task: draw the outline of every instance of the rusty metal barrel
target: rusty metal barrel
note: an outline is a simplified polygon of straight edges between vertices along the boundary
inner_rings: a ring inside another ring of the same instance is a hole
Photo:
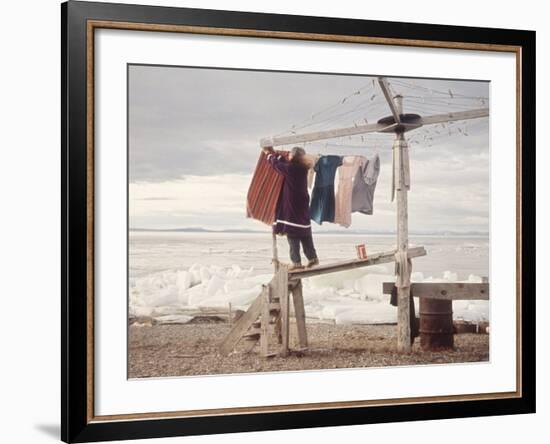
[[[420,297],[420,344],[422,349],[428,351],[436,351],[440,350],[453,349],[454,345],[453,325],[452,304],[452,300],[440,300]]]

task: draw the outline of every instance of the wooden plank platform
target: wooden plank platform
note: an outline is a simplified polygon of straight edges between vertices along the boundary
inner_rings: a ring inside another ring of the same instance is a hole
[[[392,262],[395,260],[396,249],[388,252],[374,253],[369,255],[367,259],[355,259],[347,261],[333,263],[320,265],[312,268],[288,272],[289,280],[294,280],[319,275],[341,271],[363,267]],[[416,247],[408,249],[408,257],[411,258],[423,256],[427,254],[424,247]]]
[[[422,283],[411,283],[411,291],[415,297],[422,297],[443,300],[489,300],[489,283],[435,283],[426,282]],[[394,282],[383,282],[383,294],[390,294],[394,286]]]

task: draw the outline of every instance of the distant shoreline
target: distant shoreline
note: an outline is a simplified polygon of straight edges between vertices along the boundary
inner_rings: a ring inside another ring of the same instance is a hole
[[[129,231],[133,233],[189,233],[224,234],[264,234],[269,233],[269,230],[226,229],[216,230],[201,228],[172,228],[166,229],[144,228],[130,228]],[[489,237],[489,233],[485,232],[455,232],[451,231],[437,232],[417,232],[411,231],[408,235],[413,236],[448,237]],[[314,235],[360,235],[383,236],[395,236],[396,232],[376,232],[345,230],[325,231],[314,231]]]

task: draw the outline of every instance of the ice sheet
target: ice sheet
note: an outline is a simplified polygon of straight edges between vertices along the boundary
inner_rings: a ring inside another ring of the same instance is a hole
[[[243,271],[236,263],[229,267],[209,266],[194,264],[187,269],[179,269],[157,272],[135,279],[130,291],[130,314],[136,316],[150,316],[164,323],[181,323],[187,321],[181,312],[187,308],[215,308],[226,309],[230,303],[233,308],[245,308],[260,294],[262,285],[270,281],[272,274],[254,274],[253,267]],[[303,289],[305,308],[307,317],[333,321],[338,324],[358,323],[363,324],[396,323],[397,319],[397,309],[389,304],[389,295],[383,294],[382,283],[395,281],[394,275],[388,273],[388,267],[370,267],[303,279]],[[453,301],[453,318],[471,321],[488,320],[489,308],[489,301]],[[415,282],[457,282],[457,273],[447,270],[440,276],[425,276],[420,272],[414,272],[411,279]],[[482,282],[482,277],[470,274],[466,282]]]

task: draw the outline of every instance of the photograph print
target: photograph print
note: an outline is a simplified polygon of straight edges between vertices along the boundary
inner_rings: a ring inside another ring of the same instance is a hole
[[[392,77],[391,73],[362,75],[129,64],[128,69],[128,379],[208,375],[488,362],[490,358],[490,140],[489,136],[490,82],[458,79]]]

